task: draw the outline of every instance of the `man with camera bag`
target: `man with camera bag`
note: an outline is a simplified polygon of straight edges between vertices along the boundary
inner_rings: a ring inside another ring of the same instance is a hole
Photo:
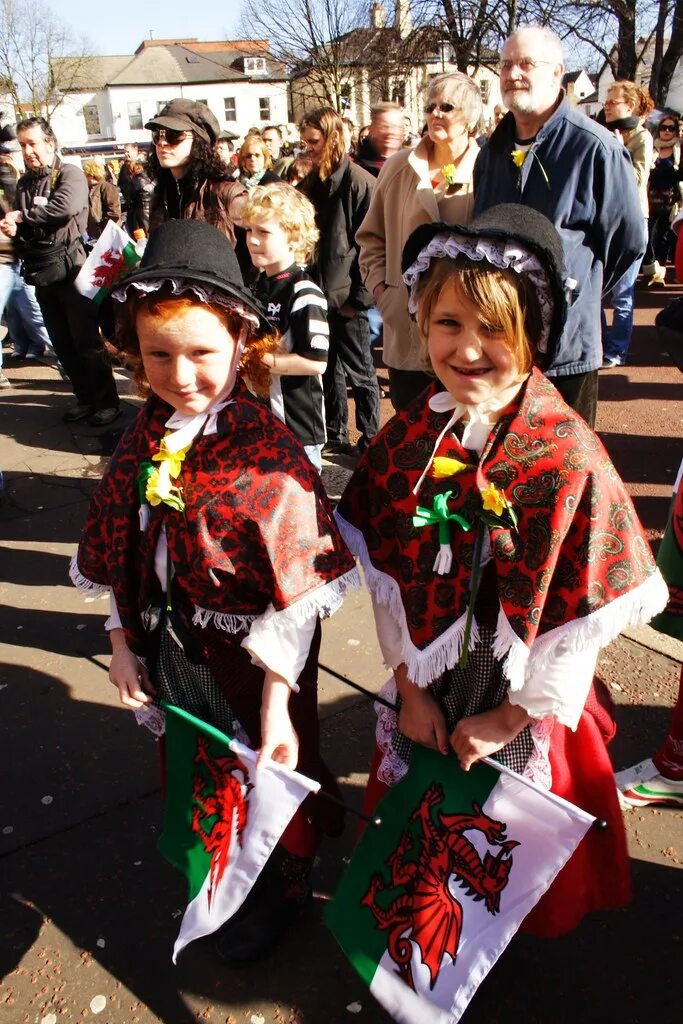
[[[57,154],[57,140],[48,122],[41,117],[31,117],[17,123],[17,139],[22,151],[26,170],[17,183],[16,208],[0,222],[0,229],[6,236],[15,238],[26,281],[36,286],[36,295],[54,349],[69,378],[77,401],[63,416],[65,423],[86,420],[92,426],[106,426],[119,416],[119,402],[111,366],[107,360],[98,326],[98,307],[78,292],[73,283],[86,257],[81,237],[86,225],[88,209],[88,185],[82,169],[63,163]]]

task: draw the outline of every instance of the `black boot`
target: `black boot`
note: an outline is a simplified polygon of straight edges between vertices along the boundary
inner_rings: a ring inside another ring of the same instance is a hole
[[[243,905],[226,923],[217,934],[214,948],[219,958],[228,963],[237,963],[259,959],[278,943],[284,934],[298,919],[311,900],[312,893],[310,881],[312,858],[295,856],[278,846],[272,853]]]

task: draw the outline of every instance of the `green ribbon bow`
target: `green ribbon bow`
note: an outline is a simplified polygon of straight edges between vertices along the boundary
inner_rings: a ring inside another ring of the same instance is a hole
[[[447,545],[450,541],[450,523],[455,522],[465,531],[470,530],[471,524],[461,515],[449,511],[448,502],[453,492],[447,491],[434,497],[432,509],[418,505],[412,520],[414,526],[418,528],[429,525],[438,525],[438,532],[439,544]]]

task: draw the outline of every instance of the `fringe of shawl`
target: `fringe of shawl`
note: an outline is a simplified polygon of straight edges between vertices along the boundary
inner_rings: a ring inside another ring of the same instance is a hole
[[[667,605],[668,589],[658,569],[650,578],[633,590],[586,616],[562,625],[535,639],[531,649],[515,634],[501,606],[499,610],[493,654],[504,663],[503,667],[512,692],[522,689],[531,658],[537,673],[552,658],[561,641],[566,654],[593,648],[597,651],[611,642],[624,628],[646,623]],[[401,630],[402,642],[402,658],[407,666],[410,679],[418,686],[424,687],[456,664],[460,657],[466,616],[462,616],[424,650],[417,648],[410,638],[406,616],[397,582],[372,564],[363,533],[335,511],[335,519],[345,542],[362,566],[368,587],[374,599],[388,608]],[[477,644],[479,634],[473,621],[470,650]]]
[[[298,625],[304,625],[314,614],[324,619],[335,613],[341,605],[348,589],[360,589],[361,582],[358,570],[354,568],[340,577],[321,586],[286,608],[275,613],[278,617]],[[205,628],[210,623],[218,629],[234,634],[248,632],[254,622],[262,616],[252,615],[240,615],[223,613],[195,606],[193,624]]]
[[[87,600],[95,600],[103,596],[109,595],[110,591],[109,586],[95,583],[82,575],[78,567],[77,560],[77,553],[75,553],[70,560],[69,574],[71,582],[81,593],[85,594]]]

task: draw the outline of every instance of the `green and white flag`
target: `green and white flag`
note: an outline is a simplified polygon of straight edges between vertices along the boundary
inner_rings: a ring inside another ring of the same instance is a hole
[[[319,783],[274,762],[256,769],[257,753],[179,708],[164,704],[166,712],[166,795],[163,830],[158,844],[162,854],[188,878],[189,901],[173,951],[173,962],[187,943],[216,931],[240,908],[287,825],[305,797],[319,790]]]
[[[366,828],[326,915],[327,923],[349,959],[380,1003],[400,1024],[456,1024],[477,988],[531,910],[578,845],[595,818],[513,773],[480,763],[463,773],[454,754],[445,757],[415,744],[409,772],[376,807],[382,824]]]
[[[78,291],[99,305],[123,276],[135,267],[140,260],[133,241],[123,229],[112,221],[108,221],[76,278],[74,283]]]

